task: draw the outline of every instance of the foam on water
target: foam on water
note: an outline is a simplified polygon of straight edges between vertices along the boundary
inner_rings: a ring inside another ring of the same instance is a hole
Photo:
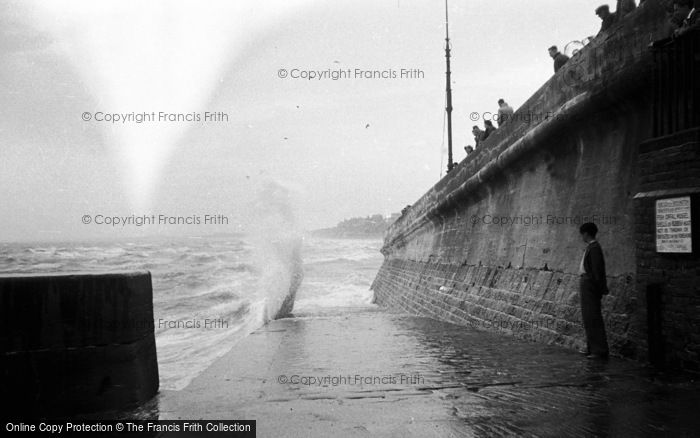
[[[0,273],[31,273],[100,272],[150,269],[152,273],[154,300],[154,327],[163,389],[177,389],[185,386],[193,376],[205,368],[217,357],[230,349],[236,339],[261,325],[260,318],[249,314],[252,303],[250,291],[256,290],[258,275],[250,264],[252,256],[250,246],[237,235],[196,240],[181,238],[151,238],[134,242],[124,242],[45,244],[33,244],[29,247],[22,244],[0,245]],[[203,321],[204,320],[221,320],[227,323],[227,327],[216,329],[167,327],[169,322]]]
[[[295,307],[294,316],[301,317],[322,316],[343,309],[353,308],[358,309],[367,309],[375,307],[372,303],[373,294],[370,290],[371,283],[382,261],[382,257],[378,250],[381,244],[380,240],[312,239],[305,240],[304,250],[305,280],[300,289]]]
[[[300,253],[304,256],[305,279],[298,291],[293,311],[295,317],[316,317],[351,308],[372,308],[369,286],[382,260],[377,249],[380,242],[306,239],[302,250],[295,230],[287,226],[274,233],[261,226],[259,235],[218,237],[200,239],[162,238],[126,242],[84,243],[64,244],[0,245],[0,273],[42,273],[79,271],[92,272],[139,270],[152,265],[154,296],[154,324],[162,389],[176,390],[184,387],[215,360],[234,347],[238,341],[277,315],[300,280]],[[169,328],[167,322],[205,321],[218,320],[227,322],[227,326],[216,328]],[[270,216],[267,225],[282,223]],[[261,238],[267,233],[269,239]]]

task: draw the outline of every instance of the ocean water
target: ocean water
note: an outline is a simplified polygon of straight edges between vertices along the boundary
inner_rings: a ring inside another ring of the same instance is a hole
[[[343,311],[348,308],[372,307],[370,285],[381,263],[380,241],[301,238],[293,243],[276,241],[268,244],[241,236],[219,236],[199,238],[153,238],[119,242],[0,244],[0,274],[128,271],[147,270],[152,273],[154,301],[154,321],[161,385],[161,389],[180,390],[216,359],[231,349],[236,343],[275,316],[299,277],[299,254],[305,278],[297,290],[293,313],[297,316],[325,315]]]

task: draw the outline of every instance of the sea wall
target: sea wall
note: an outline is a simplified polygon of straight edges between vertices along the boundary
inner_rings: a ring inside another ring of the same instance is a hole
[[[639,309],[649,309],[641,314],[640,337],[648,340],[648,345],[642,344],[641,357],[647,357],[657,366],[678,368],[700,374],[700,234],[698,226],[700,215],[700,127],[645,141],[640,147],[638,166],[640,170],[638,192],[635,196],[635,233],[637,268],[637,284]],[[692,203],[693,254],[676,254],[660,253],[656,251],[655,202],[660,199],[690,196]]]
[[[663,36],[664,8],[655,0],[647,0],[644,6],[586,46],[525,103],[508,123],[493,134],[480,148],[434,186],[389,228],[382,251],[386,259],[374,282],[375,301],[385,307],[481,328],[502,331],[527,339],[579,348],[585,344],[580,317],[578,287],[580,262],[584,249],[577,227],[584,222],[595,221],[601,230],[599,236],[606,259],[610,295],[604,298],[604,312],[612,352],[633,357],[645,352],[644,314],[638,299],[636,279],[634,197],[637,192],[639,144],[652,136],[650,88],[654,62],[648,44]]]
[[[157,393],[159,382],[153,323],[152,288],[150,272],[103,274],[0,276],[0,361],[1,391],[7,407],[4,413],[9,418],[54,417],[120,409],[146,401]]]

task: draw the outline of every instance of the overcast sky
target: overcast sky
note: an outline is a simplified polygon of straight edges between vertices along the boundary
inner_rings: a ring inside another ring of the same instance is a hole
[[[81,223],[83,215],[227,215],[230,224],[205,231],[233,231],[269,180],[288,189],[301,226],[308,229],[332,225],[345,218],[376,213],[390,214],[413,202],[439,179],[445,158],[443,149],[444,65],[444,6],[436,0],[230,1],[50,1],[0,1],[0,240],[66,240],[147,232],[134,229],[116,230]],[[464,145],[470,143],[470,112],[495,111],[502,96],[516,109],[553,74],[547,48],[596,34],[600,24],[593,11],[601,1],[577,0],[498,1],[452,0],[450,6],[456,159],[462,159]],[[227,121],[123,123],[96,122],[97,113],[160,113],[203,114],[207,111],[226,113]],[[293,73],[330,70],[381,70],[419,69],[418,78],[311,80],[290,78]],[[203,234],[203,228],[189,227],[178,232]]]

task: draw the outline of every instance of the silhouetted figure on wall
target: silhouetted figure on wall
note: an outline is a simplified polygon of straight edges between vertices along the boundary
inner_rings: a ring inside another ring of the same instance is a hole
[[[696,31],[700,30],[700,0],[694,0],[694,4],[687,16],[683,21],[682,26],[674,32],[674,36],[680,36],[688,32],[692,31]]]
[[[484,141],[485,140],[497,129],[490,120],[488,120],[484,122],[485,130],[483,136],[482,136]]]
[[[624,17],[635,10],[637,6],[634,0],[617,0],[616,10],[615,14],[618,21],[622,20]]]
[[[514,109],[503,100],[505,99],[499,99],[498,102],[499,107],[498,112],[498,124],[500,128],[514,113]]]
[[[474,134],[474,140],[477,148],[480,147],[481,143],[485,138],[484,137],[485,132],[481,130],[478,126],[474,125],[472,131],[473,136]]]
[[[674,32],[682,27],[692,8],[692,0],[675,0],[673,3],[673,11],[669,17],[669,21],[671,28],[671,32]]]
[[[561,69],[568,61],[569,57],[563,54],[558,50],[557,46],[553,46],[548,49],[549,51],[549,55],[553,58],[554,62],[554,69],[555,73]]]
[[[597,359],[607,359],[609,352],[601,306],[601,298],[608,293],[605,264],[602,248],[596,240],[598,229],[594,223],[585,223],[579,228],[582,239],[587,245],[586,249],[580,263],[580,298],[582,319],[587,340],[587,348],[585,352],[588,358]]]
[[[668,36],[653,42],[649,47],[662,47],[674,41],[674,39],[693,29],[700,29],[700,22],[697,11],[700,9],[700,0],[673,0],[673,10],[668,13],[664,34]]]
[[[595,12],[602,21],[600,30],[598,34],[599,35],[604,32],[605,32],[615,23],[616,19],[616,15],[613,13],[611,13],[608,5],[602,5],[595,10]]]

